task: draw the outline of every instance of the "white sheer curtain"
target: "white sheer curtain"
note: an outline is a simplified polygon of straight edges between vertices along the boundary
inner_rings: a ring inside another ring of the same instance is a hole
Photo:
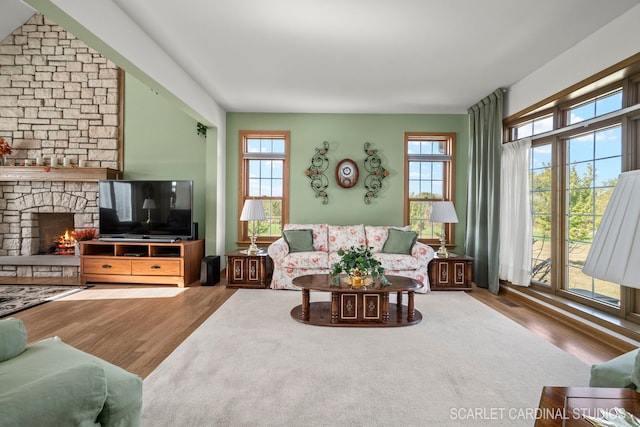
[[[532,233],[529,186],[529,169],[531,140],[528,138],[502,145],[501,161],[500,234],[499,241],[500,245],[499,256],[499,278],[517,285],[529,286],[531,277]]]

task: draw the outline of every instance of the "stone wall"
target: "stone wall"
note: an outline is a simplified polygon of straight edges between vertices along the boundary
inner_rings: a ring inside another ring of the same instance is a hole
[[[120,93],[118,68],[104,57],[42,15],[36,14],[0,43],[0,136],[5,138],[14,150],[8,157],[9,164],[19,165],[25,160],[45,159],[45,166],[52,155],[70,161],[72,166],[77,166],[82,159],[87,166],[120,170],[119,158]],[[97,182],[11,181],[3,178],[0,171],[0,259],[0,276],[57,276],[72,277],[78,275],[78,267],[65,267],[40,263],[11,265],[12,257],[33,255],[38,232],[38,212],[74,213],[74,228],[98,227]]]
[[[8,140],[14,151],[7,159],[17,164],[26,159],[49,159],[53,154],[59,158],[69,158],[72,165],[77,165],[81,159],[87,161],[87,166],[120,169],[118,162],[119,144],[118,134],[119,118],[119,102],[118,69],[113,63],[42,15],[36,14],[0,43],[0,135]]]

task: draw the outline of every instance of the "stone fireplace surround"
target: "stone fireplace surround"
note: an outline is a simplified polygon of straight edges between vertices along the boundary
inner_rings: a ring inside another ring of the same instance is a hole
[[[35,167],[0,167],[0,275],[5,276],[30,277],[79,277],[79,258],[74,256],[60,255],[36,255],[40,250],[39,213],[73,213],[73,225],[75,229],[98,227],[98,180],[103,179],[116,179],[122,176],[114,170],[98,168],[85,169],[77,168],[59,168],[53,173],[37,171]],[[7,181],[6,175],[19,176],[22,171],[30,180]]]
[[[3,263],[0,274],[4,276],[33,277],[78,277],[79,260],[74,257],[59,255],[36,255],[40,250],[38,213],[73,213],[74,228],[83,228],[96,227],[98,222],[97,194],[98,188],[97,182],[80,182],[38,181],[33,182],[3,182],[0,201],[7,205],[2,209],[2,223],[0,227],[0,263]]]
[[[37,213],[73,213],[73,228],[98,227],[98,179],[121,179],[122,161],[122,73],[116,65],[41,14],[35,14],[24,24],[0,42],[0,135],[12,145],[13,152],[8,158],[9,163],[17,165],[27,159],[58,157],[70,160],[74,167],[83,161],[89,168],[54,168],[9,166],[0,168],[0,275],[24,277],[79,277],[79,259],[73,256],[53,255],[32,255],[38,251],[39,227]]]

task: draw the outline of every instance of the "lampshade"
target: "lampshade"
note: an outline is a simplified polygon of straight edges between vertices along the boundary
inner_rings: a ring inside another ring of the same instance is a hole
[[[240,218],[241,221],[262,220],[266,220],[266,215],[261,200],[253,199],[249,199],[245,201]]]
[[[432,203],[432,212],[429,220],[432,222],[445,223],[458,223],[458,219],[453,203],[450,201],[441,201]]]
[[[153,199],[147,198],[148,199],[144,199],[142,208],[145,209],[155,209],[156,207],[155,201]]]
[[[640,170],[634,170],[620,175],[593,241],[582,271],[586,274],[599,279],[635,288],[640,288]]]

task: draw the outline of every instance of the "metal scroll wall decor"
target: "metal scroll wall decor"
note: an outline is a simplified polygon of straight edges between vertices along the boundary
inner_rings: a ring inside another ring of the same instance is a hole
[[[382,182],[384,178],[388,176],[391,173],[381,165],[381,160],[377,153],[378,149],[372,149],[370,143],[366,142],[364,145],[364,150],[367,155],[367,157],[364,162],[365,169],[368,173],[364,181],[366,192],[364,197],[364,201],[366,204],[370,204],[372,198],[377,198],[377,194],[382,188]]]
[[[326,154],[329,149],[329,143],[324,140],[322,148],[316,148],[316,153],[312,158],[310,167],[304,171],[306,176],[311,180],[310,184],[312,189],[315,193],[315,198],[322,198],[322,204],[328,204],[328,195],[326,191],[329,181],[324,172],[328,169],[329,162]]]

